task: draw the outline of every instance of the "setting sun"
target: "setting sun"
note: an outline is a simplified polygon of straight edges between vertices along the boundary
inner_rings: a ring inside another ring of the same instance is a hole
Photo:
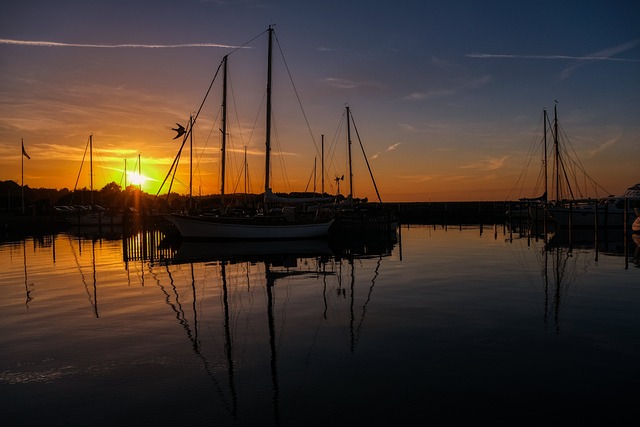
[[[141,185],[150,179],[143,175],[136,172],[128,172],[127,175],[128,180],[130,184],[135,185]]]

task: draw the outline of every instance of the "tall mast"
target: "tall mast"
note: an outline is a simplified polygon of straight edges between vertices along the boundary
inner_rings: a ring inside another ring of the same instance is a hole
[[[189,184],[189,209],[191,212],[192,206],[192,184],[193,174],[192,170],[193,166],[193,131],[192,129],[194,121],[192,115],[190,115],[189,124],[190,150],[189,148],[190,158],[190,163]]]
[[[90,140],[89,138],[90,146],[90,198],[92,209],[93,207],[93,172],[92,151],[92,134],[90,134]]]
[[[266,120],[266,137],[265,168],[265,202],[266,200],[266,196],[270,188],[270,159],[271,143],[270,139],[271,129],[271,92],[272,70],[272,38],[273,30],[271,26],[269,26],[268,31],[269,38],[268,45],[268,54],[267,77],[267,91]]]
[[[557,105],[554,105],[554,136],[555,158],[555,164],[556,172],[555,176],[556,180],[556,203],[560,201],[559,177],[560,173],[560,167],[559,162],[560,158],[559,154],[558,137],[558,128],[557,109]]]
[[[545,191],[544,195],[545,199],[544,201],[546,202],[548,197],[547,195],[548,187],[548,180],[547,157],[547,127],[546,129],[547,123],[547,113],[546,108],[543,111],[543,124],[544,146],[544,155],[543,159],[544,169],[544,181]]]
[[[350,129],[350,107],[348,106],[346,107],[347,123],[347,128],[348,150],[348,155],[349,177],[349,193],[352,200],[354,196],[353,191],[353,179],[352,164],[352,160],[351,145],[352,145]]]
[[[224,66],[223,69],[223,86],[222,115],[222,130],[221,128],[222,136],[221,159],[221,206],[224,211],[225,179],[226,171],[226,138],[227,132],[226,128],[227,116],[227,64],[228,54],[223,59]]]
[[[139,186],[139,190],[141,193],[142,182],[141,165],[140,159],[141,157],[140,152],[138,155],[138,168]]]
[[[247,159],[247,147],[245,144],[244,151],[244,186],[245,202],[245,206],[247,205],[248,193],[248,180]]]
[[[322,195],[324,196],[324,146],[324,133],[321,137],[321,187]]]
[[[22,164],[21,173],[21,186],[22,210],[22,214],[25,214],[25,210],[24,191],[24,160],[25,154],[23,138],[21,140],[22,147],[21,160]],[[10,202],[10,197],[9,199],[9,204]]]

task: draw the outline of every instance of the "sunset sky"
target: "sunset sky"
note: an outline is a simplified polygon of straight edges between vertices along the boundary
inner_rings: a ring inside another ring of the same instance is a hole
[[[33,187],[68,188],[89,186],[88,164],[79,172],[89,135],[93,135],[94,189],[113,181],[123,186],[124,164],[131,173],[140,155],[144,191],[156,194],[182,142],[174,139],[176,123],[186,125],[201,104],[223,56],[229,53],[228,192],[244,191],[244,177],[240,175],[246,146],[250,190],[263,191],[264,141],[267,27],[275,27],[273,107],[273,191],[311,191],[315,157],[317,188],[320,192],[321,134],[325,142],[325,191],[336,193],[336,176],[346,175],[339,191],[347,193],[346,138],[342,122],[346,105],[350,106],[358,133],[352,130],[355,196],[376,199],[358,140],[359,135],[383,201],[448,201],[503,200],[536,195],[534,186],[541,160],[530,160],[545,107],[551,115],[556,104],[562,127],[586,172],[608,192],[617,195],[640,180],[640,1],[402,1],[188,0],[126,1],[27,0],[1,3],[0,25],[0,179],[21,182],[21,163],[24,159],[24,184]],[[202,195],[219,193],[221,77],[214,82],[193,134],[193,193]],[[189,191],[189,149],[186,145],[172,190],[185,194]],[[532,170],[522,185],[522,170],[528,162]],[[21,156],[21,139],[31,160]]]

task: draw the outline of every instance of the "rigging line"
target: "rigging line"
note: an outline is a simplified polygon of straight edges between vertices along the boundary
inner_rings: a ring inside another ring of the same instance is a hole
[[[313,168],[312,170],[308,180],[304,191],[305,193],[308,192],[309,187],[314,177],[315,171]],[[314,156],[314,165],[315,163],[316,158]]]
[[[175,173],[174,168],[177,172],[177,165],[179,161],[180,156],[186,142],[187,138],[186,133],[182,143],[182,144],[176,155],[172,164],[168,172],[163,181],[159,187],[158,191],[156,194],[155,198],[157,199],[158,196],[164,185],[169,177],[172,173],[172,171],[174,171],[174,175],[175,177]],[[171,183],[173,181],[173,177],[172,179]],[[169,192],[170,194],[170,188],[169,190],[168,194]]]
[[[275,39],[285,67],[291,83],[299,105],[310,135],[316,151],[316,155],[320,155],[320,151],[317,144],[310,126],[308,119],[300,98],[297,88],[294,83],[293,78],[288,65],[277,36],[274,30]]]
[[[172,170],[173,170],[174,176],[177,171],[177,164],[178,160],[186,142],[193,131],[193,127],[199,115],[218,76],[224,61],[224,58],[220,63],[209,86],[193,120],[191,120],[187,130],[184,135],[182,144],[167,175],[160,186],[156,195],[156,199],[157,198],[165,183]]]
[[[86,144],[80,168],[76,182],[74,186],[74,193],[72,193],[71,198],[70,205],[71,205],[73,201],[73,197],[77,187],[82,170],[83,165],[85,160],[87,151],[89,146],[89,142],[91,137],[89,137]]]
[[[371,280],[371,285],[370,285],[366,300],[362,307],[362,315],[359,323],[356,328],[356,343],[359,342],[360,336],[362,331],[362,327],[366,316],[367,311],[367,307],[371,299],[377,277],[378,277],[383,255],[379,255],[373,277]]]
[[[363,155],[373,183],[376,194],[380,203],[382,203],[382,201],[376,184],[375,179],[365,152],[361,139],[352,114],[350,113],[354,129],[356,131],[356,135],[358,139]]]
[[[179,322],[185,329],[187,333],[187,337],[192,343],[194,352],[199,359],[203,362],[204,368],[207,374],[211,379],[218,395],[220,398],[225,409],[231,414],[233,414],[233,410],[226,398],[223,390],[215,376],[213,371],[211,368],[211,362],[204,356],[199,348],[195,346],[192,335],[190,335],[189,331],[183,322],[180,318],[179,313],[174,304],[170,302],[170,294],[166,291],[164,287],[160,282],[160,280],[152,270],[151,273],[154,277],[156,283],[165,297],[165,303],[174,311]],[[173,280],[167,264],[167,271],[169,274],[170,281],[173,282]]]
[[[237,166],[240,162],[238,159],[236,145],[234,142],[236,138],[229,132],[228,139],[228,143],[231,149],[226,151],[230,151],[232,155],[231,157],[233,164],[232,163],[233,168],[237,173],[234,186],[233,187],[233,192],[237,193],[240,182],[244,175],[245,171],[245,163],[243,159],[241,167]],[[237,109],[237,104],[235,101],[235,94],[233,90],[233,86],[231,82],[230,76],[228,76],[231,94],[231,98],[233,99],[233,107],[235,115],[236,124],[241,145],[245,147],[243,134]]]
[[[291,188],[289,178],[287,172],[283,154],[284,152],[281,145],[277,127],[274,124],[272,127],[273,135],[274,133],[272,140],[275,140],[276,149],[275,151],[279,153],[280,172],[282,176],[284,187],[286,192],[291,192]],[[271,172],[273,176],[273,171],[271,171]],[[273,118],[273,111],[272,116]]]
[[[543,120],[536,121],[539,122],[535,130],[527,152],[525,156],[525,162],[519,176],[515,182],[512,188],[505,199],[505,200],[509,200],[515,194],[516,188],[520,183],[519,191],[520,197],[522,197],[527,173],[535,155],[536,148],[540,141],[536,142],[540,133],[542,133],[540,129]],[[544,144],[544,138],[542,138],[542,144]]]
[[[346,111],[343,110],[342,114],[335,132],[334,133],[332,141],[329,147],[327,158],[329,160],[325,160],[325,167],[327,163],[332,170],[333,175],[337,176],[339,174],[336,167],[335,160],[335,156],[337,149],[338,141],[339,143],[340,132],[344,125],[345,120],[346,116]],[[336,190],[333,184],[334,180],[330,179],[324,184],[329,186],[331,191]]]
[[[587,172],[570,140],[565,131],[562,125],[563,124],[559,124],[561,133],[563,138],[566,142],[565,146],[569,146],[565,149],[568,153],[570,147],[572,153],[574,154],[575,159],[573,162],[584,175],[593,185],[609,194],[611,194],[607,190],[594,180]]]
[[[224,58],[218,66],[218,67],[201,103],[194,118],[191,126],[189,126],[189,130],[184,134],[182,145],[180,149],[178,154],[174,160],[174,164],[173,164],[163,182],[160,186],[158,191],[155,198],[157,198],[165,183],[169,175],[173,169],[185,144],[190,132],[192,132],[192,128],[196,121],[199,115],[218,76],[224,62]],[[268,31],[269,30],[265,30],[247,42],[240,46],[232,50],[227,56],[231,54],[244,47]],[[176,170],[174,173],[174,175],[177,170],[177,166],[175,166]]]

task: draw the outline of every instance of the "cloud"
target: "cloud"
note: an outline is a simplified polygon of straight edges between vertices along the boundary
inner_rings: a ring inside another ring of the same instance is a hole
[[[378,83],[372,82],[359,82],[351,80],[340,78],[329,77],[324,79],[325,84],[332,87],[340,89],[357,89],[365,87],[369,87],[378,88],[382,86]]]
[[[74,43],[65,43],[50,41],[34,41],[22,40],[0,39],[0,44],[19,46],[44,47],[67,47],[90,48],[147,48],[151,49],[162,48],[179,48],[202,47],[231,48],[235,49],[242,48],[241,46],[237,46],[214,43],[199,43],[177,44],[162,45],[158,44],[96,44]]]
[[[637,39],[624,44],[600,51],[579,60],[578,62],[562,71],[561,76],[563,79],[568,77],[578,68],[593,62],[603,60],[630,62],[640,62],[639,60],[616,58],[611,57],[618,53],[620,53],[633,48],[640,44],[640,39]]]
[[[475,163],[460,166],[460,168],[465,169],[492,170],[496,170],[501,168],[506,162],[510,156],[506,155],[498,158],[486,158]]]
[[[615,58],[591,55],[585,56],[554,55],[528,55],[506,54],[496,54],[474,53],[465,55],[465,57],[487,59],[537,59],[552,60],[556,59],[575,60],[603,60],[627,62],[640,62],[640,60],[620,58]]]
[[[423,92],[414,92],[404,97],[405,100],[415,101],[443,97],[451,96],[468,89],[473,89],[487,85],[492,79],[491,75],[486,75],[473,80],[464,81],[455,87]]]
[[[358,87],[357,83],[346,79],[336,78],[327,78],[323,80],[330,86],[343,89],[352,89]]]
[[[434,176],[430,175],[402,175],[398,177],[415,183],[422,183],[434,180]]]
[[[320,46],[316,48],[320,52],[335,52],[344,51],[347,49],[339,48],[330,48],[322,46]]]
[[[393,151],[402,143],[398,142],[387,147],[385,151],[387,152],[392,151]],[[377,152],[368,158],[372,159],[376,159],[380,156],[380,152]]]
[[[617,137],[606,141],[596,148],[588,152],[588,157],[590,158],[599,153],[606,150],[610,147],[614,145],[618,142],[618,138]]]
[[[612,56],[634,48],[640,44],[640,39],[636,39],[625,43],[590,54],[581,56],[569,55],[539,55],[517,54],[502,54],[480,53],[473,53],[465,55],[466,57],[484,59],[523,59],[546,60],[571,60],[576,62],[562,71],[561,76],[563,79],[568,77],[578,68],[596,61],[606,61],[629,62],[638,63],[640,59],[619,58]]]

